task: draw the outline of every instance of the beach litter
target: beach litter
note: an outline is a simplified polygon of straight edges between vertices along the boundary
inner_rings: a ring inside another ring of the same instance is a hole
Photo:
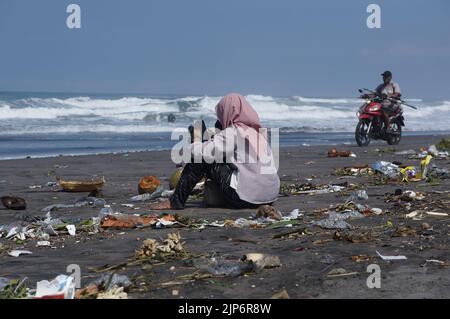
[[[95,208],[102,207],[106,206],[106,202],[105,200],[101,198],[91,197],[82,197],[74,204],[54,204],[46,207],[41,210],[41,211],[45,212],[49,212],[56,211],[61,209],[76,208],[80,208],[88,206],[91,206]]]
[[[128,200],[131,202],[142,202],[155,200],[159,198],[166,198],[170,197],[173,193],[173,191],[164,190],[163,186],[159,186],[153,193],[145,193],[140,195],[134,196]]]
[[[327,278],[334,278],[350,276],[358,275],[360,273],[356,272],[348,272],[346,269],[342,268],[334,268],[327,274]]]
[[[261,269],[274,268],[279,267],[281,266],[281,262],[278,256],[266,254],[258,253],[247,253],[242,257],[242,261],[249,262],[251,262],[255,264],[256,268]]]
[[[441,142],[437,145],[439,146],[433,145],[431,145],[427,148],[421,148],[420,152],[411,157],[412,158],[417,158],[422,159],[420,158],[425,158],[429,155],[431,155],[437,159],[444,159],[444,160],[449,158],[449,149],[445,147],[445,140],[441,140]]]
[[[333,157],[331,158],[340,157],[356,157],[356,155],[352,152],[348,150],[343,151],[339,151],[335,148],[333,148],[328,151],[328,157]]]
[[[96,299],[128,299],[128,294],[125,292],[123,287],[114,287],[109,290],[105,292],[99,292]]]
[[[401,189],[397,189],[394,194],[386,194],[385,197],[385,201],[388,202],[394,202],[403,201],[408,202],[417,201],[421,201],[425,199],[425,195],[423,193],[415,191],[409,190],[402,191]]]
[[[241,260],[228,260],[224,258],[220,257],[213,257],[208,259],[202,258],[193,260],[193,264],[198,270],[206,272],[211,274],[215,276],[222,276],[237,277],[243,274],[247,273],[254,272],[256,267],[254,263],[250,262],[244,262]]]
[[[414,229],[410,226],[400,226],[396,228],[392,234],[391,237],[405,237],[412,236],[416,235],[416,230]]]
[[[270,218],[278,221],[282,219],[282,213],[277,210],[277,209],[270,205],[262,205],[258,207],[256,215],[256,218],[260,218],[261,217],[266,218]]]
[[[28,289],[25,284],[25,282],[27,279],[26,277],[21,280],[15,280],[17,279],[10,280],[6,278],[2,277],[0,277],[0,300],[5,299],[26,299],[28,296]]]
[[[153,259],[163,259],[170,256],[174,256],[183,255],[185,252],[184,246],[183,248],[184,243],[179,233],[170,233],[165,240],[161,243],[154,239],[145,239],[142,245],[135,253],[135,258],[138,259],[148,258]]]
[[[138,191],[140,195],[147,193],[154,193],[159,186],[160,188],[161,183],[159,179],[157,177],[153,176],[144,176],[140,181],[138,185]]]
[[[271,299],[290,299],[290,297],[286,289],[284,289],[272,295]]]
[[[388,261],[405,260],[408,258],[405,256],[399,255],[395,256],[391,256],[383,255],[377,251],[376,250],[377,255],[383,260]]]
[[[76,227],[73,225],[66,225],[66,228],[69,234],[69,235],[74,236],[76,235]]]
[[[12,257],[18,257],[22,255],[27,255],[32,254],[32,252],[27,250],[13,250],[9,252],[8,251],[8,255]]]
[[[400,173],[400,167],[394,163],[382,161],[378,161],[380,162],[377,162],[372,165],[372,169],[376,172],[379,172],[385,176],[391,179],[395,179],[399,177]]]
[[[357,211],[350,211],[342,213],[332,212],[328,212],[328,218],[317,221],[312,221],[311,224],[317,226],[321,227],[325,229],[339,229],[343,230],[347,229],[351,229],[353,228],[350,224],[346,222],[347,219],[354,218],[361,218],[365,216]]]
[[[215,276],[221,276],[236,277],[247,273],[254,272],[265,269],[281,267],[281,263],[279,257],[272,255],[257,253],[248,253],[240,259],[226,259],[223,257],[199,258],[192,261],[194,267],[202,271],[207,272]]]
[[[328,193],[341,192],[349,186],[347,182],[339,184],[331,184],[315,185],[311,183],[301,184],[282,184],[280,188],[280,194],[287,195],[298,195],[302,194],[311,195],[324,194]]]
[[[205,221],[202,226],[219,227],[238,227],[245,228],[249,227],[254,228],[262,228],[266,227],[270,228],[287,227],[291,227],[295,224],[299,224],[302,222],[298,218],[304,215],[297,210],[299,209],[295,209],[288,213],[284,213],[277,211],[275,216],[265,215],[267,216],[262,215],[260,210],[258,209],[255,215],[248,218],[239,218],[235,220],[226,220],[222,222],[217,221],[211,222]],[[274,219],[273,217],[279,218],[281,215],[281,219]]]
[[[132,283],[127,275],[120,275],[114,272],[114,273],[105,274],[103,275],[99,278],[93,281],[90,285],[95,285],[99,291],[108,291],[115,287],[119,287],[123,288],[127,291],[132,285]]]
[[[351,256],[351,259],[355,262],[359,263],[360,262],[368,261],[370,258],[369,256],[365,255],[353,255],[355,256]]]
[[[75,295],[75,299],[128,299],[128,296],[127,292],[133,284],[127,275],[120,275],[114,272],[105,274],[92,282],[85,287],[81,289],[76,290]]]
[[[104,177],[100,178],[95,177],[87,180],[64,180],[58,177],[57,180],[59,184],[63,189],[64,191],[69,192],[90,192],[97,191],[103,187],[106,182]]]
[[[159,215],[154,214],[154,215],[143,216],[137,215],[131,215],[119,213],[115,213],[110,210],[102,210],[99,215],[100,223],[100,227],[106,229],[127,229],[139,227],[152,226],[157,227],[155,228],[178,226],[187,226],[178,221],[174,215],[167,214]]]
[[[34,299],[74,299],[75,295],[75,284],[73,276],[60,275],[51,281],[45,280],[37,282],[37,286],[35,294],[30,296]]]
[[[374,172],[372,168],[367,165],[353,165],[355,166],[335,169],[334,174],[337,176],[342,176],[340,177],[349,176],[369,176],[374,174]]]
[[[428,215],[432,216],[445,217],[449,216],[449,214],[447,213],[439,212],[427,211],[429,212],[424,212]]]
[[[8,209],[15,210],[25,210],[27,206],[26,205],[26,201],[22,198],[15,196],[3,196],[2,198],[1,196],[1,201],[4,207]]]
[[[371,241],[373,236],[371,232],[360,232],[340,230],[336,230],[334,234],[333,235],[333,239],[339,241],[348,241],[352,243],[365,243]]]
[[[443,179],[450,178],[450,173],[449,169],[445,168],[438,168],[436,165],[432,164],[431,165],[428,171],[428,176],[431,178]]]
[[[36,247],[48,247],[52,244],[48,241],[39,241],[36,243]]]
[[[360,200],[365,201],[369,199],[369,197],[366,191],[367,190],[360,190],[353,192],[347,199],[345,203],[355,202],[360,201]]]

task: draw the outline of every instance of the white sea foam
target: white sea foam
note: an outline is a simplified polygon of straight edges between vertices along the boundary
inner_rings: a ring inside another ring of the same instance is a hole
[[[31,98],[11,100],[0,100],[0,134],[68,133],[87,132],[113,133],[166,132],[176,127],[182,127],[201,117],[211,124],[215,120],[215,107],[221,97],[203,96],[192,96],[172,98],[138,97],[129,96],[120,98],[73,97],[69,98]],[[294,96],[288,98],[257,95],[248,95],[247,99],[256,110],[265,126],[298,129],[308,128],[312,131],[353,131],[357,121],[355,114],[362,100],[351,98],[341,98],[331,99]],[[411,131],[450,131],[450,101],[445,101],[428,103],[418,99],[410,99],[410,103],[418,105],[419,111],[404,107],[407,129]],[[167,117],[170,113],[176,116],[176,123],[168,123]]]

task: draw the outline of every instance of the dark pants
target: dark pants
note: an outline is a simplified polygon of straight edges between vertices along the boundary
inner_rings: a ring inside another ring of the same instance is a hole
[[[235,190],[230,185],[231,177],[233,172],[233,168],[231,165],[223,163],[213,163],[209,164],[204,162],[202,163],[190,163],[185,166],[177,186],[173,194],[170,199],[171,207],[174,209],[183,209],[188,198],[197,183],[204,177],[212,180],[219,188],[224,199],[229,207],[238,209],[245,208],[257,208],[259,205],[254,204],[241,200]]]

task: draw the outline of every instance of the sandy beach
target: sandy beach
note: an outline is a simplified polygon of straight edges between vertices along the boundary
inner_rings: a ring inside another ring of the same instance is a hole
[[[394,153],[404,150],[416,150],[437,143],[443,136],[406,136],[395,149],[382,142],[372,143],[367,149],[349,145],[336,145],[337,150],[351,150],[357,157],[341,158],[328,158],[327,153],[331,146],[316,146],[286,147],[281,149],[279,174],[283,184],[355,184],[339,192],[310,195],[304,194],[281,196],[274,206],[284,214],[298,208],[302,216],[293,227],[270,228],[208,227],[198,229],[190,227],[107,230],[94,234],[78,232],[76,236],[62,235],[50,237],[51,247],[36,247],[36,239],[27,239],[22,243],[0,238],[0,277],[21,279],[27,277],[27,287],[34,288],[37,281],[64,274],[69,263],[81,266],[82,287],[104,274],[93,269],[127,263],[146,238],[163,239],[169,233],[180,232],[186,251],[193,254],[213,254],[239,259],[246,253],[256,252],[277,255],[283,266],[234,277],[219,277],[179,279],[196,271],[182,258],[175,258],[161,263],[119,267],[114,271],[128,276],[134,282],[128,293],[130,298],[268,298],[285,288],[291,298],[450,298],[450,227],[449,191],[450,179],[437,179],[432,182],[381,182],[374,176],[337,176],[334,169],[374,163],[378,161],[397,161],[404,165],[419,165],[419,160]],[[154,175],[160,178],[164,186],[168,188],[168,179],[175,168],[168,151],[11,160],[0,161],[0,194],[21,196],[27,201],[27,211],[14,211],[0,208],[0,225],[5,225],[32,216],[43,216],[42,208],[52,204],[69,204],[88,194],[62,192],[60,186],[47,186],[47,182],[56,182],[56,176],[75,179],[96,175],[105,177],[106,183],[103,189],[104,199],[115,211],[127,214],[151,214],[144,203],[135,203],[133,208],[123,206],[133,196],[137,195],[137,184],[142,176]],[[354,240],[349,240],[332,229],[327,230],[310,224],[312,220],[323,220],[325,211],[343,202],[355,190],[366,190],[369,198],[364,204],[381,209],[384,213],[347,221],[354,227],[348,232]],[[209,222],[249,218],[256,211],[209,208],[202,208],[200,200],[192,200],[184,211],[168,212],[195,219],[204,219]],[[73,222],[98,216],[100,207],[89,207],[61,209],[50,214]],[[424,200],[411,202],[412,209],[407,210],[401,200],[385,201],[398,189],[423,193]],[[381,289],[369,289],[366,284],[368,264],[378,264],[381,270]],[[439,212],[440,216],[424,214],[416,219],[404,217],[415,210]],[[384,255],[404,255],[407,260],[385,261],[376,255],[376,251]],[[13,258],[6,253],[13,249],[26,249],[33,253]],[[437,167],[449,169],[450,159],[436,159],[432,161]],[[281,236],[285,231],[293,234]]]

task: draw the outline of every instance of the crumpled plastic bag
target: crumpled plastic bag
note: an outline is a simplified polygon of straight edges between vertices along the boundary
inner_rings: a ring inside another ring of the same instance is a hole
[[[312,224],[327,229],[352,229],[352,226],[348,223],[346,221],[347,219],[352,218],[361,218],[365,216],[356,211],[348,211],[350,212],[338,213],[334,212],[330,212],[328,217],[325,219],[317,221],[312,221]]]

